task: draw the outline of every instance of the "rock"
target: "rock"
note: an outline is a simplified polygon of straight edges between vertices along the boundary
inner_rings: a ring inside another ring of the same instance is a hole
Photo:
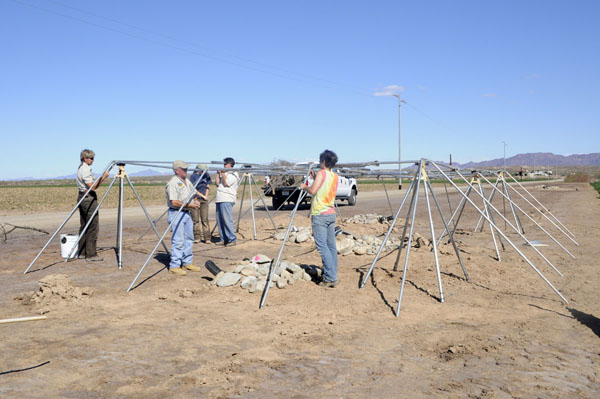
[[[237,273],[227,272],[217,281],[217,286],[220,287],[226,287],[234,285],[238,283],[241,277],[241,275]]]
[[[251,268],[245,268],[241,270],[240,274],[244,276],[256,276],[259,274],[258,270]]]
[[[280,279],[276,282],[277,288],[282,289],[286,287],[287,283],[285,279],[280,278]]]
[[[347,248],[349,249],[345,249],[344,252],[341,253],[342,256],[346,256],[352,254],[353,252],[352,248]]]
[[[366,254],[367,250],[367,247],[365,246],[358,246],[353,248],[353,252],[358,255],[362,255]]]
[[[246,276],[248,277],[244,277],[241,281],[241,288],[245,289],[249,289],[250,288],[254,285],[254,287],[257,283],[257,278],[253,276]]]
[[[188,289],[184,289],[179,292],[179,296],[183,298],[189,298],[193,296],[193,292]]]
[[[215,276],[212,281],[213,284],[217,284],[217,283],[219,280],[225,273],[226,272],[222,271],[220,272],[216,275]]]
[[[301,267],[293,263],[287,265],[287,270],[294,274],[297,273],[302,272],[303,270]]]
[[[268,274],[269,270],[269,264],[263,264],[259,266],[257,271],[258,271],[259,274],[265,276]]]
[[[338,253],[342,253],[348,250],[348,249],[352,249],[354,245],[354,240],[350,238],[346,237],[339,239],[336,238],[336,245]]]
[[[312,279],[310,275],[308,273],[304,272],[302,275],[302,280],[309,282],[313,280]]]
[[[285,237],[285,231],[280,231],[278,232],[273,234],[272,237],[277,240],[283,240]]]
[[[306,241],[310,238],[310,234],[311,235],[309,231],[301,231],[296,234],[295,240],[297,243],[301,243]]]
[[[166,300],[167,298],[167,294],[165,293],[162,293],[158,294],[158,299],[161,300]]]
[[[258,280],[256,286],[256,290],[261,291],[263,291],[266,285],[266,280]],[[269,286],[271,289],[274,285],[274,283],[272,281]]]
[[[257,263],[258,264],[262,264],[270,262],[271,260],[272,259],[267,256],[262,254],[257,254],[252,258],[253,262]]]
[[[234,269],[235,274],[236,273],[240,273],[246,266],[245,264],[241,264],[237,265]]]
[[[289,281],[291,278],[292,274],[286,270],[285,269],[281,271],[280,277],[286,281]]]

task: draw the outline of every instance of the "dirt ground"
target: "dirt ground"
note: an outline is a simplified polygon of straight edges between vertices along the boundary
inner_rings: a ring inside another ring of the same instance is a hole
[[[411,251],[401,313],[394,317],[403,270],[392,271],[396,253],[387,252],[377,264],[364,289],[358,286],[373,259],[372,255],[339,256],[340,285],[333,289],[320,287],[313,282],[299,282],[283,289],[271,288],[264,309],[258,310],[260,294],[234,287],[216,288],[207,269],[181,278],[165,272],[166,256],[161,250],[151,260],[132,292],[125,291],[157,242],[150,234],[136,241],[148,224],[138,212],[125,212],[124,269],[117,269],[114,249],[116,226],[113,210],[101,211],[100,245],[103,263],[61,262],[58,239],[51,244],[25,276],[23,272],[48,239],[48,235],[27,231],[14,232],[0,247],[0,319],[46,314],[47,320],[0,325],[0,398],[165,398],[170,397],[243,398],[283,397],[288,398],[598,398],[600,389],[600,308],[598,264],[600,257],[600,200],[589,185],[559,183],[560,189],[529,188],[576,235],[577,247],[522,201],[515,201],[577,257],[573,259],[522,215],[527,238],[550,245],[539,249],[565,275],[561,277],[513,233],[507,234],[569,301],[566,305],[512,248],[507,247],[498,263],[489,231],[471,234],[478,217],[472,209],[465,211],[456,236],[471,282],[467,282],[453,252],[440,254],[445,303],[440,303],[433,254],[424,248]],[[205,243],[194,245],[195,263],[202,266],[207,259],[230,271],[241,259],[261,253],[275,258],[282,242],[270,238],[274,228],[263,210],[257,210],[257,240],[252,240],[252,220],[242,218],[240,244],[229,249]],[[361,213],[391,214],[384,193],[361,194],[355,207],[339,206],[344,218]],[[282,257],[299,264],[320,266],[320,258],[312,242],[287,244]],[[66,215],[22,215],[22,224],[54,231]],[[339,223],[345,231],[383,235],[388,228],[385,224],[365,225]],[[420,196],[415,231],[430,238],[425,199]],[[276,224],[287,227],[291,210],[277,213]],[[293,224],[308,227],[307,210],[300,210]],[[42,279],[47,293],[28,301]],[[400,204],[400,192],[390,193],[394,209]],[[51,286],[67,277],[73,285]],[[67,232],[77,231],[77,220],[67,225]],[[449,213],[446,197],[440,197],[445,212]],[[459,201],[458,195],[450,195],[453,208]],[[442,224],[434,214],[437,233]],[[152,208],[156,218],[163,208]]]

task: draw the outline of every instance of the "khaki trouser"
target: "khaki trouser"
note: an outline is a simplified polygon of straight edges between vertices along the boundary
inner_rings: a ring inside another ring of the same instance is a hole
[[[90,257],[97,256],[96,243],[99,230],[99,215],[97,212],[85,233],[81,238],[78,244],[78,253],[79,257]],[[91,217],[98,205],[97,196],[95,192],[91,191],[83,200],[79,206],[80,222],[80,229],[79,231],[80,235],[88,221],[89,221]],[[82,198],[84,193],[80,192],[78,196],[78,202]]]
[[[208,216],[208,212],[209,204],[207,200],[199,199],[200,205],[199,209],[190,209],[190,214],[192,218],[194,227],[194,236],[195,240],[201,240],[210,242],[210,229]]]

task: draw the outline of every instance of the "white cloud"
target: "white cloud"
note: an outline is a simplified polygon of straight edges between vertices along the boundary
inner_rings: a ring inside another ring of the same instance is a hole
[[[404,91],[406,89],[402,86],[398,85],[390,85],[386,86],[380,90],[375,92],[373,96],[390,96]]]

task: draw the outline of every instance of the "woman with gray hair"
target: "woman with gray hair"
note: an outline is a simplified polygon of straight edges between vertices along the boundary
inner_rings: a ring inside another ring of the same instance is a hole
[[[80,221],[80,234],[94,213],[98,205],[96,190],[99,186],[109,175],[108,169],[94,185],[95,179],[90,166],[93,164],[95,155],[94,151],[87,149],[83,149],[80,154],[80,165],[77,172],[76,180],[78,188],[78,202],[81,200],[79,207]],[[84,258],[88,261],[101,261],[104,260],[97,255],[96,245],[99,228],[99,222],[98,213],[96,213],[84,235],[80,238],[78,252],[80,258]]]

